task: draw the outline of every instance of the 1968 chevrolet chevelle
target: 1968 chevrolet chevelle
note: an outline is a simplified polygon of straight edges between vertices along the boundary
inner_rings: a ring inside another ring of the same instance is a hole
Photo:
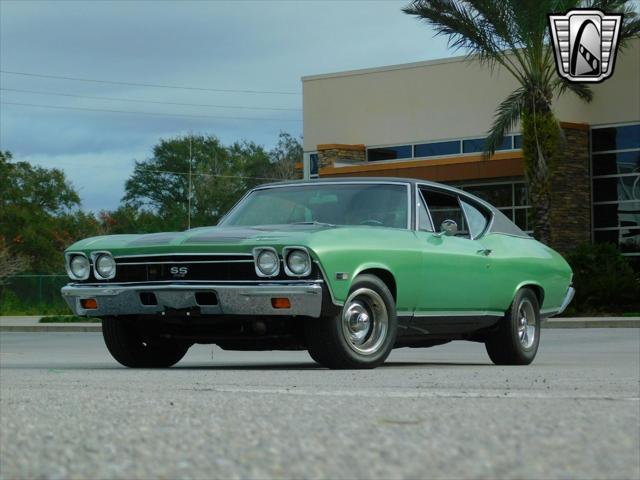
[[[260,186],[246,194],[216,227],[197,228],[190,231],[141,235],[117,235],[89,238],[76,243],[65,251],[66,270],[72,280],[61,292],[74,314],[101,317],[104,340],[114,359],[128,367],[168,367],[178,362],[193,343],[214,343],[225,349],[250,350],[307,349],[314,361],[331,368],[371,368],[382,364],[394,347],[429,347],[455,340],[484,342],[491,361],[497,364],[530,364],[539,346],[541,321],[564,310],[573,297],[572,270],[559,254],[525,234],[498,210],[479,198],[443,185],[419,180],[346,178],[327,181],[291,182]]]

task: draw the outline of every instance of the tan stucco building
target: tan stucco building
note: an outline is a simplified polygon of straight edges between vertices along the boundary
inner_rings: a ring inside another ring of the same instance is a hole
[[[477,62],[458,57],[447,59],[303,77],[304,143],[305,154],[304,173],[306,177],[363,176],[394,176],[430,179],[460,186],[491,201],[526,230],[530,230],[527,220],[528,204],[519,132],[515,130],[491,159],[482,160],[482,142],[491,124],[496,106],[518,86],[509,74],[498,69],[492,72]],[[633,39],[618,56],[613,76],[603,83],[592,85],[595,100],[587,104],[569,92],[555,103],[554,109],[563,126],[568,140],[565,158],[554,179],[553,225],[566,233],[554,243],[560,250],[568,250],[578,242],[591,240],[616,242],[626,254],[640,256],[640,39]]]

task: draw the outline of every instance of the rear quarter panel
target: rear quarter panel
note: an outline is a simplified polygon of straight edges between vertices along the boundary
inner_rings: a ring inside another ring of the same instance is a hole
[[[492,250],[491,257],[491,280],[494,286],[491,295],[492,308],[506,310],[510,305],[517,291],[525,285],[534,285],[543,289],[544,297],[541,311],[557,309],[561,305],[571,281],[571,269],[562,256],[550,248],[532,238],[524,238],[501,234],[490,234],[479,240],[484,247]]]

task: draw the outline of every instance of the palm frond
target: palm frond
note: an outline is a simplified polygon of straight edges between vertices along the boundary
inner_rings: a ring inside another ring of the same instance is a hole
[[[589,85],[581,83],[576,83],[570,82],[563,78],[557,78],[553,83],[553,90],[557,92],[559,97],[568,91],[572,92],[582,100],[588,103],[592,101],[594,95],[592,90]]]
[[[506,98],[501,102],[496,111],[493,124],[485,141],[483,156],[486,159],[493,154],[503,141],[505,134],[509,133],[519,121],[520,117],[526,106],[528,92],[525,87],[520,87],[514,91]]]
[[[524,83],[524,76],[513,64],[508,62],[502,45],[491,26],[474,7],[472,1],[442,0],[414,0],[402,9],[404,13],[415,16],[426,23],[434,29],[437,35],[443,35],[448,37],[450,47],[456,50],[462,49],[467,51],[469,57],[475,56],[482,62],[493,68],[498,64],[502,65],[522,83]]]

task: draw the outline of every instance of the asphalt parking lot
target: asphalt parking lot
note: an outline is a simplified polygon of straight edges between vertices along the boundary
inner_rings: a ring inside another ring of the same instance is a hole
[[[178,366],[168,370],[126,370],[113,361],[103,345],[100,333],[0,333],[0,478],[265,478],[269,477],[322,478],[640,478],[640,329],[544,330],[538,358],[530,367],[499,367],[491,365],[482,344],[454,343],[429,349],[394,351],[384,367],[371,371],[331,371],[318,368],[304,352],[225,352],[210,346],[195,346]]]

